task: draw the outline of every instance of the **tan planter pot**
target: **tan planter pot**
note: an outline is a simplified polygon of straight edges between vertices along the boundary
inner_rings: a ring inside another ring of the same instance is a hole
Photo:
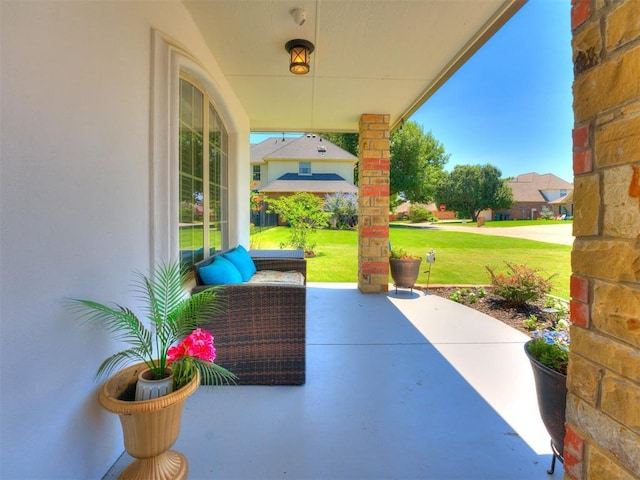
[[[185,456],[170,449],[179,436],[184,400],[196,391],[201,381],[198,373],[191,382],[182,388],[167,395],[155,399],[140,401],[128,401],[118,400],[119,396],[128,389],[133,388],[140,372],[147,367],[143,362],[126,368],[112,376],[104,385],[99,394],[99,402],[107,411],[119,415],[123,432],[125,449],[133,457],[137,459],[124,470],[119,478],[123,480],[130,479],[186,479],[188,471],[188,464]]]
[[[397,288],[413,288],[420,272],[421,258],[409,259],[391,258],[389,259],[390,265],[390,269],[392,278],[397,292]]]

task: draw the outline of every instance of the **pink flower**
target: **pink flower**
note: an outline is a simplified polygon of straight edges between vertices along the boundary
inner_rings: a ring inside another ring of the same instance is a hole
[[[168,360],[172,362],[184,356],[188,356],[198,358],[204,361],[213,362],[216,357],[216,351],[214,345],[214,338],[210,332],[204,331],[199,328],[193,331],[189,336],[185,337],[181,343],[176,346],[172,346],[167,353]]]

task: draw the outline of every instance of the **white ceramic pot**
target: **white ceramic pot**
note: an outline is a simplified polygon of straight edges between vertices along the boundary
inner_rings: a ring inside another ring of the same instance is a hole
[[[148,400],[161,397],[170,393],[173,391],[173,376],[172,372],[169,376],[162,379],[154,379],[150,369],[146,369],[140,372],[136,385],[135,400],[137,401]]]

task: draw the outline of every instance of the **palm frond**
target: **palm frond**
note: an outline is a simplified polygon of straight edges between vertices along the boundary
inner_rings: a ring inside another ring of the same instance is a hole
[[[182,287],[186,274],[179,261],[157,264],[151,277],[135,271],[135,279],[132,287],[137,297],[143,304],[147,317],[147,326],[128,308],[117,305],[113,308],[101,303],[89,300],[69,299],[67,303],[70,309],[89,322],[99,323],[117,340],[128,343],[131,348],[108,357],[99,367],[97,376],[108,374],[116,368],[140,359],[155,372],[162,372],[167,366],[167,354],[169,347],[190,334],[210,315],[222,311],[225,303],[218,295],[218,289],[212,288],[190,296]],[[208,384],[224,384],[235,383],[235,375],[222,367],[196,358],[195,366],[200,370],[203,380]]]
[[[179,312],[179,323],[186,322],[196,326],[202,323],[208,318],[225,310],[225,299],[219,293],[221,287],[213,287],[192,295],[188,300],[183,303]]]
[[[113,371],[134,361],[142,361],[146,363],[149,368],[153,368],[149,363],[149,358],[145,349],[132,348],[117,353],[105,359],[98,369],[96,375],[96,379],[110,376]]]
[[[159,263],[154,270],[153,277],[147,277],[138,272],[137,277],[136,288],[141,298],[145,300],[147,306],[149,321],[155,325],[160,344],[172,344],[180,337],[174,324],[174,320],[178,315],[183,302],[189,299],[183,287],[183,281],[185,274],[179,261],[167,263]]]
[[[178,261],[167,263],[161,263],[157,266],[151,279],[142,276],[145,281],[145,288],[149,291],[153,307],[153,316],[163,321],[170,317],[174,311],[178,308],[187,295],[182,286],[184,275],[181,265]]]
[[[238,378],[231,372],[221,366],[211,362],[207,362],[197,358],[193,359],[195,367],[200,371],[201,379],[201,384],[206,385],[230,385],[235,384]]]
[[[94,301],[78,299],[68,299],[67,304],[68,308],[89,323],[98,323],[107,330],[107,332],[113,334],[114,339],[127,343],[135,348],[151,348],[151,333],[130,309],[116,305],[116,308],[112,308],[104,304]]]

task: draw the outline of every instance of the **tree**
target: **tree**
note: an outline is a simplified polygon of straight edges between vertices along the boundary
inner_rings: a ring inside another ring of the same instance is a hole
[[[492,165],[487,164],[483,166],[477,165],[458,165],[454,167],[453,171],[445,175],[441,182],[437,185],[435,195],[436,203],[445,205],[447,210],[454,211],[463,216],[472,218],[472,221],[476,221],[480,211],[487,209],[497,210],[510,208],[513,204],[513,198],[511,188],[506,184],[506,180],[501,178],[501,171]]]
[[[353,228],[355,225],[358,212],[358,199],[356,194],[352,193],[347,193],[340,192],[332,194],[327,194],[325,197],[325,208],[327,212],[331,213],[331,228],[345,229],[346,228]]]
[[[435,185],[441,180],[444,175],[443,169],[449,158],[449,154],[445,154],[444,146],[435,138],[431,132],[424,133],[422,127],[412,120],[405,124],[402,128],[391,135],[390,150],[390,195],[392,204],[397,204],[404,200],[416,203],[428,203],[433,200],[435,192]]]
[[[298,192],[293,195],[276,198],[264,198],[268,205],[268,211],[277,213],[281,220],[288,223],[291,228],[289,238],[286,242],[281,242],[281,247],[289,245],[297,249],[302,249],[307,256],[313,256],[315,245],[311,239],[315,228],[328,225],[328,220],[331,214],[324,211],[324,202],[322,198],[316,196],[306,192]]]
[[[346,133],[326,132],[324,133],[319,133],[320,136],[350,153],[357,157],[358,155],[359,137],[359,133]]]

